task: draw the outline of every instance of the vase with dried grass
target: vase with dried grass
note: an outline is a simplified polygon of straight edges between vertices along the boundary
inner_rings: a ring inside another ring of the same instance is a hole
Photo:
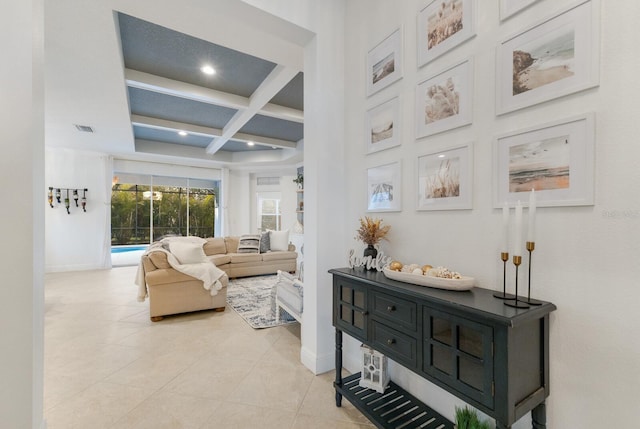
[[[364,218],[360,218],[360,226],[357,232],[356,238],[368,245],[366,249],[365,247],[363,256],[366,257],[376,258],[378,251],[375,246],[382,240],[388,240],[386,237],[389,232],[391,227],[388,225],[383,226],[382,224],[383,220],[372,218],[365,216]]]

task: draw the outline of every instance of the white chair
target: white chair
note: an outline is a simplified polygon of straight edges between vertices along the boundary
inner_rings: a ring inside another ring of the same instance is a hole
[[[298,279],[288,273],[282,271],[278,271],[278,280],[276,285],[275,302],[275,310],[276,322],[280,322],[281,316],[282,309],[291,316],[300,323],[302,323],[303,301],[303,283]]]

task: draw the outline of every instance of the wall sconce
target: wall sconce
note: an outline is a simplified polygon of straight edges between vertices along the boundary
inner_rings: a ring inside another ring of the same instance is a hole
[[[361,387],[369,388],[374,390],[379,393],[384,393],[385,390],[389,383],[390,379],[387,368],[387,357],[365,345],[361,345],[362,359],[362,365],[361,377],[359,383]]]

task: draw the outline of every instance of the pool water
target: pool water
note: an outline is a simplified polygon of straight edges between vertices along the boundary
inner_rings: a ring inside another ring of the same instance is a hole
[[[123,246],[111,247],[111,253],[113,254],[129,252],[136,251],[143,251],[147,249],[149,245],[139,245],[135,246]]]

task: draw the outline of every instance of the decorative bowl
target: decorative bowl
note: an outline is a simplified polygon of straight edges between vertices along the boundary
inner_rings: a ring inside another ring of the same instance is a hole
[[[459,279],[449,279],[423,275],[414,274],[406,272],[394,271],[384,267],[383,272],[387,278],[416,285],[432,287],[441,289],[462,291],[472,289],[475,284],[475,279],[471,277],[463,276]]]

